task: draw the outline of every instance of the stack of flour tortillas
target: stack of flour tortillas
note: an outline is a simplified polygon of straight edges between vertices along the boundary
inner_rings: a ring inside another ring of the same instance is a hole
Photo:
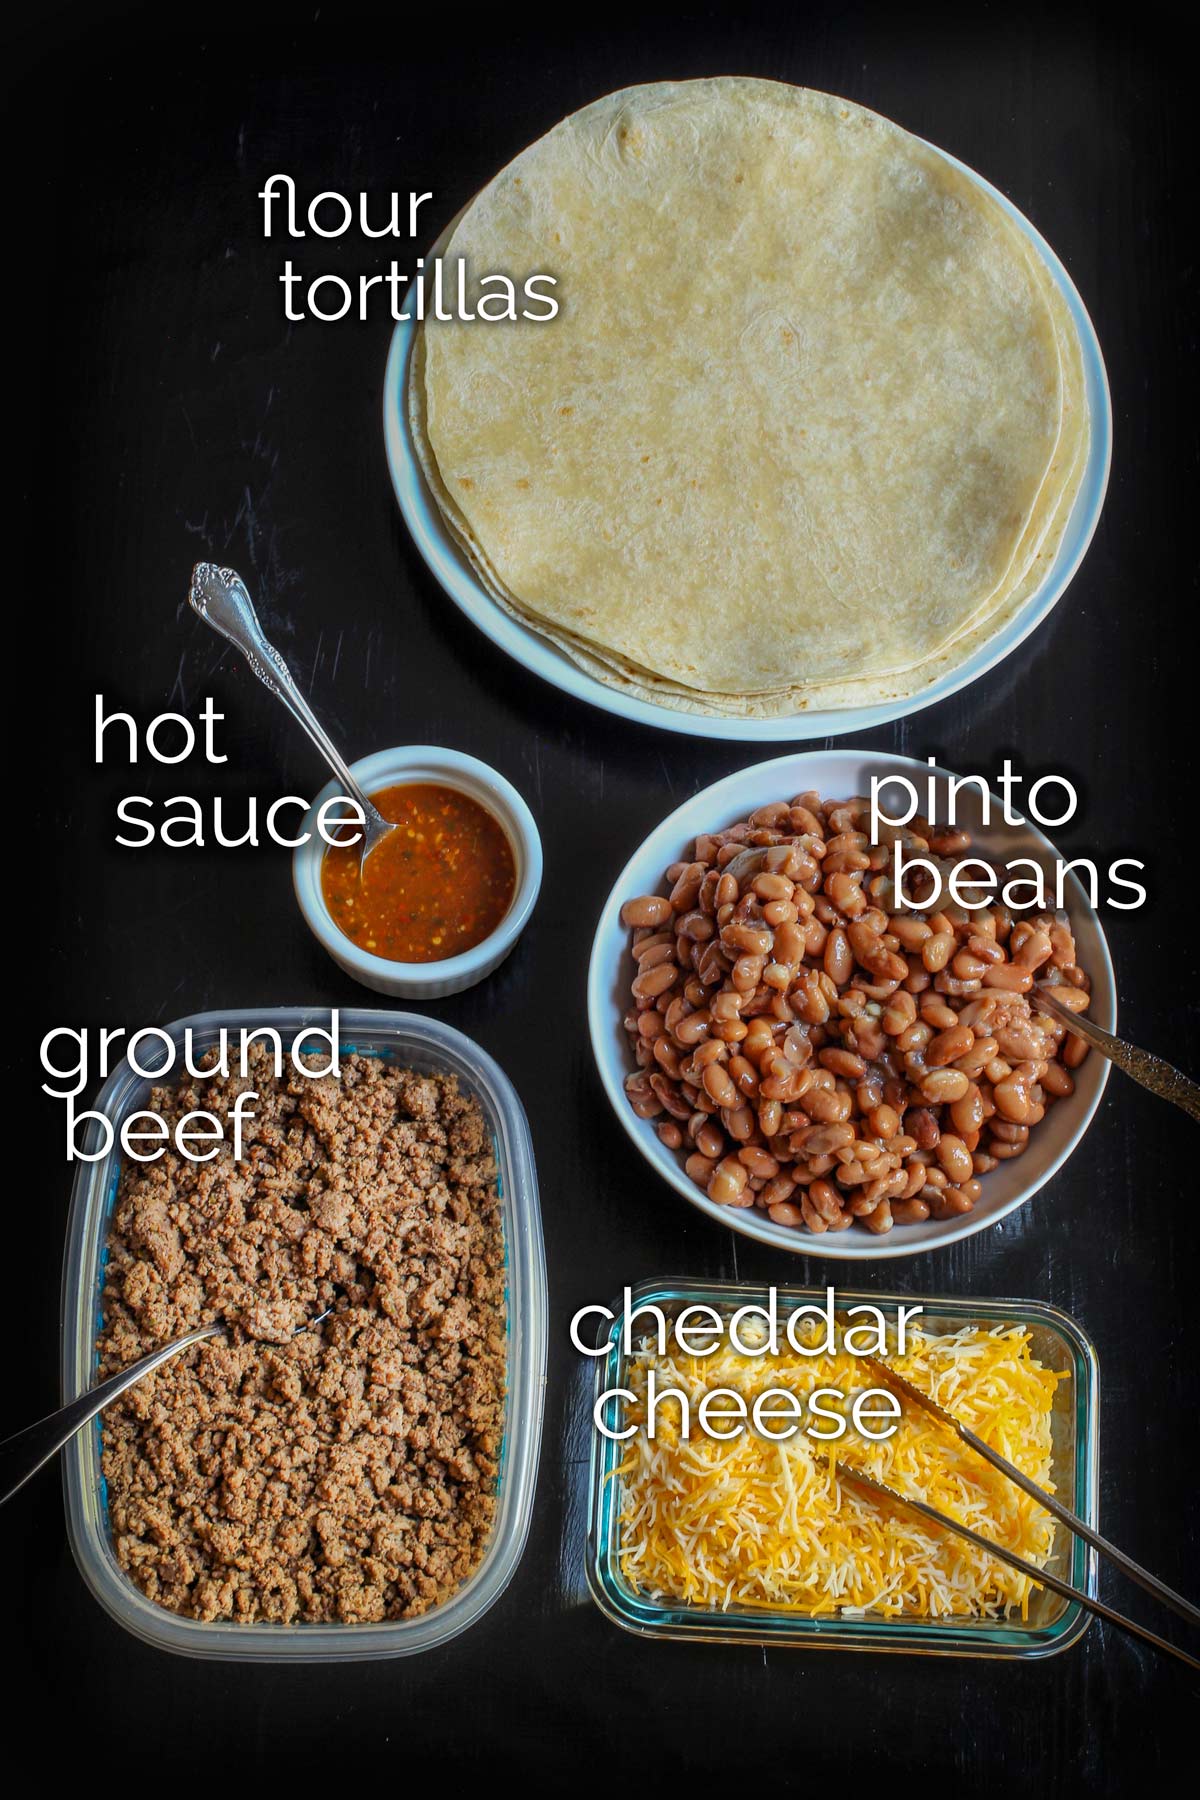
[[[481,582],[497,602],[603,682],[663,706],[751,718],[912,697],[977,652],[1019,612],[1049,570],[1084,470],[1089,426],[1078,332],[1060,291],[1026,236],[987,191],[929,146],[874,113],[827,95],[756,79],[732,77],[635,87],[570,116],[511,163],[464,211],[444,252],[446,291],[466,272],[552,273],[560,311],[550,322],[425,321],[417,337],[409,396],[413,437],[440,510]]]

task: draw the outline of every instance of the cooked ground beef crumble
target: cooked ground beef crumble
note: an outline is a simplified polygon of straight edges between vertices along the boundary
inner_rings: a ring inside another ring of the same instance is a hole
[[[202,1078],[155,1092],[148,1104],[170,1121],[199,1108],[226,1117],[243,1088],[258,1092],[240,1164],[225,1143],[211,1163],[190,1163],[170,1150],[156,1163],[124,1167],[112,1223],[98,1347],[103,1376],[201,1323],[224,1318],[230,1334],[185,1353],[139,1384],[104,1414],[103,1467],[117,1560],[148,1598],[199,1620],[369,1622],[417,1615],[442,1602],[479,1565],[491,1525],[504,1409],[505,1342],[503,1240],[489,1132],[480,1107],[450,1079],[417,1075],[359,1055],[342,1057],[340,1079],[275,1074],[269,1053],[256,1046],[244,1076]],[[293,1334],[334,1302],[339,1311],[317,1328]]]

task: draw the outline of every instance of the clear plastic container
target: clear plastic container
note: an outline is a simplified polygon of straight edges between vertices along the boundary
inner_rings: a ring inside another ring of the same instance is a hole
[[[547,1344],[547,1289],[538,1192],[528,1125],[514,1088],[494,1061],[466,1036],[435,1019],[397,1012],[341,1009],[339,1013],[339,1048],[378,1056],[425,1073],[452,1075],[480,1102],[491,1129],[499,1176],[507,1273],[507,1399],[495,1522],[484,1558],[469,1579],[447,1601],[420,1617],[377,1624],[339,1625],[205,1622],[177,1616],[142,1595],[119,1566],[112,1547],[100,1460],[100,1422],[78,1433],[63,1453],[67,1528],[74,1556],[88,1588],[113,1617],[136,1636],[160,1648],[195,1657],[292,1662],[356,1660],[409,1654],[441,1645],[474,1623],[505,1589],[523,1553],[531,1518],[542,1425]],[[65,1403],[94,1383],[107,1232],[116,1197],[121,1160],[119,1146],[95,1163],[79,1165],[73,1193],[64,1264],[62,1389]],[[329,1025],[328,1010],[283,1007],[239,1013],[209,1013],[178,1021],[165,1029],[178,1047],[191,1026],[197,1053],[217,1041],[219,1029],[276,1027],[287,1043],[306,1025]],[[144,1105],[151,1083],[122,1063],[101,1091],[96,1107],[117,1125]]]
[[[593,1429],[589,1487],[587,1577],[592,1595],[609,1620],[640,1636],[795,1647],[1034,1659],[1060,1652],[1079,1640],[1092,1620],[1090,1612],[1043,1588],[1033,1594],[1027,1620],[916,1619],[863,1616],[810,1618],[788,1610],[731,1606],[726,1611],[655,1601],[639,1593],[622,1575],[619,1553],[619,1482],[614,1473],[622,1458],[622,1446]],[[1029,1329],[1034,1355],[1046,1366],[1069,1376],[1058,1386],[1052,1418],[1052,1478],[1057,1493],[1089,1525],[1097,1525],[1098,1461],[1098,1366],[1092,1341],[1067,1314],[1039,1302],[863,1293],[837,1288],[836,1307],[870,1304],[891,1315],[901,1305],[923,1305],[922,1326],[953,1331],[970,1322],[1018,1324]],[[632,1291],[632,1306],[658,1305],[669,1318],[685,1305],[707,1304],[727,1315],[739,1306],[765,1300],[762,1286],[684,1281],[642,1284]],[[1089,1595],[1096,1594],[1097,1554],[1059,1525],[1048,1569]],[[597,1357],[595,1397],[624,1384],[625,1359],[620,1341],[624,1314],[618,1301],[605,1357]],[[796,1305],[825,1301],[825,1290],[776,1288],[781,1319]],[[609,1400],[606,1420],[616,1421],[618,1403]]]

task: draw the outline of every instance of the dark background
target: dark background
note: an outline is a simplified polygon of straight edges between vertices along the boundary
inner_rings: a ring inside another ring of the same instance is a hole
[[[641,1643],[608,1625],[582,1591],[580,1498],[586,1426],[566,1324],[575,1309],[642,1278],[682,1274],[825,1283],[831,1265],[780,1257],[723,1233],[652,1178],[606,1109],[585,1041],[584,970],[595,915],[619,867],[649,827],[690,792],[775,750],[704,742],[632,726],[566,698],[503,658],[450,606],[412,550],[389,488],[379,422],[389,322],[285,325],[278,281],[284,246],[262,240],[256,192],[268,172],[292,172],[302,192],[429,189],[428,238],[509,157],[567,112],[613,87],[654,77],[747,71],[827,88],[869,104],[978,167],[1025,210],[1063,257],[1096,321],[1114,390],[1115,454],[1108,504],[1083,571],[1035,638],[978,685],[868,741],[964,770],[1065,771],[1080,788],[1081,817],[1059,840],[1077,854],[1146,859],[1150,905],[1107,917],[1126,1033],[1196,1068],[1194,532],[1196,499],[1192,111],[1178,45],[1153,7],[1132,8],[1121,33],[1060,10],[1054,20],[994,6],[950,16],[903,7],[686,8],[540,25],[453,9],[275,8],[246,2],[176,25],[158,8],[42,8],[8,46],[11,134],[5,168],[7,537],[18,549],[6,658],[10,791],[33,799],[9,828],[10,976],[35,975],[5,1037],[11,1427],[56,1404],[60,1254],[69,1192],[60,1107],[39,1094],[38,1041],[54,1024],[137,1026],[220,1005],[370,1003],[311,940],[293,905],[286,852],[119,851],[112,842],[121,794],[314,792],[326,775],[298,731],[183,606],[192,561],[210,555],[244,572],[269,632],[351,757],[402,741],[446,742],[488,759],[525,792],[543,831],[547,875],[536,917],[510,962],[486,984],[435,1008],[494,1052],[525,1100],[538,1157],[553,1309],[545,1432],[532,1538],[512,1586],[485,1619],[447,1648],[415,1659],[295,1670],[175,1661],[126,1636],[86,1594],[65,1544],[57,1474],[47,1470],[3,1512],[10,1747],[53,1705],[60,1721],[46,1751],[104,1765],[103,1741],[124,1738],[143,1770],[306,1772],[309,1779],[497,1771],[664,1782],[701,1768],[784,1782],[927,1773],[974,1792],[1119,1792],[1162,1775],[1190,1736],[1195,1680],[1107,1627],[1061,1658],[1028,1666]],[[1024,1210],[957,1248],[854,1272],[859,1286],[1047,1299],[1072,1312],[1096,1340],[1102,1372],[1102,1526],[1174,1585],[1196,1591],[1195,1126],[1115,1075],[1098,1120],[1066,1170]],[[143,718],[212,696],[227,716],[223,770],[93,767],[90,720],[95,693]],[[302,270],[370,271],[396,250],[354,238],[292,247]],[[1102,1592],[1147,1617],[1142,1597],[1106,1575]]]

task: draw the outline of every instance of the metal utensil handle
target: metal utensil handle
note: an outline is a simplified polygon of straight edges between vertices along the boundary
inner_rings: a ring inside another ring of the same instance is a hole
[[[839,1465],[839,1471],[861,1487],[914,1510],[935,1524],[969,1541],[988,1555],[997,1559],[1064,1598],[1075,1601],[1087,1611],[1128,1632],[1200,1672],[1200,1662],[1182,1649],[1049,1571],[1041,1569],[963,1524],[948,1517],[926,1503],[902,1494],[844,1465]]]
[[[277,649],[266,639],[258,620],[248,592],[237,571],[203,562],[194,566],[188,602],[198,616],[240,650],[263,685],[284,703],[329,764],[345,794],[356,801],[368,820],[377,812],[315,716]]]
[[[1195,1120],[1200,1121],[1200,1086],[1162,1058],[1118,1038],[1082,1014],[1074,1014],[1055,999],[1053,991],[1039,986],[1030,994],[1030,1001],[1034,1007],[1045,1001],[1045,1009],[1112,1062],[1131,1078],[1156,1095],[1175,1104]]]
[[[1156,1577],[1102,1536],[1053,1495],[1047,1492],[964,1425],[956,1421],[955,1429],[962,1440],[1076,1535],[1120,1569],[1134,1582],[1192,1624],[1200,1624],[1200,1609]]]
[[[1139,1585],[1189,1621],[1200,1624],[1200,1610],[1150,1573],[1103,1537],[1053,1495],[1046,1491],[934,1399],[881,1359],[868,1356],[863,1359],[888,1387],[938,1420],[979,1456],[1016,1485],[1070,1530],[1111,1561]]]
[[[225,1332],[223,1324],[211,1324],[199,1328],[154,1351],[84,1393],[58,1411],[0,1442],[0,1505],[9,1499],[90,1420],[136,1383],[186,1348]]]

